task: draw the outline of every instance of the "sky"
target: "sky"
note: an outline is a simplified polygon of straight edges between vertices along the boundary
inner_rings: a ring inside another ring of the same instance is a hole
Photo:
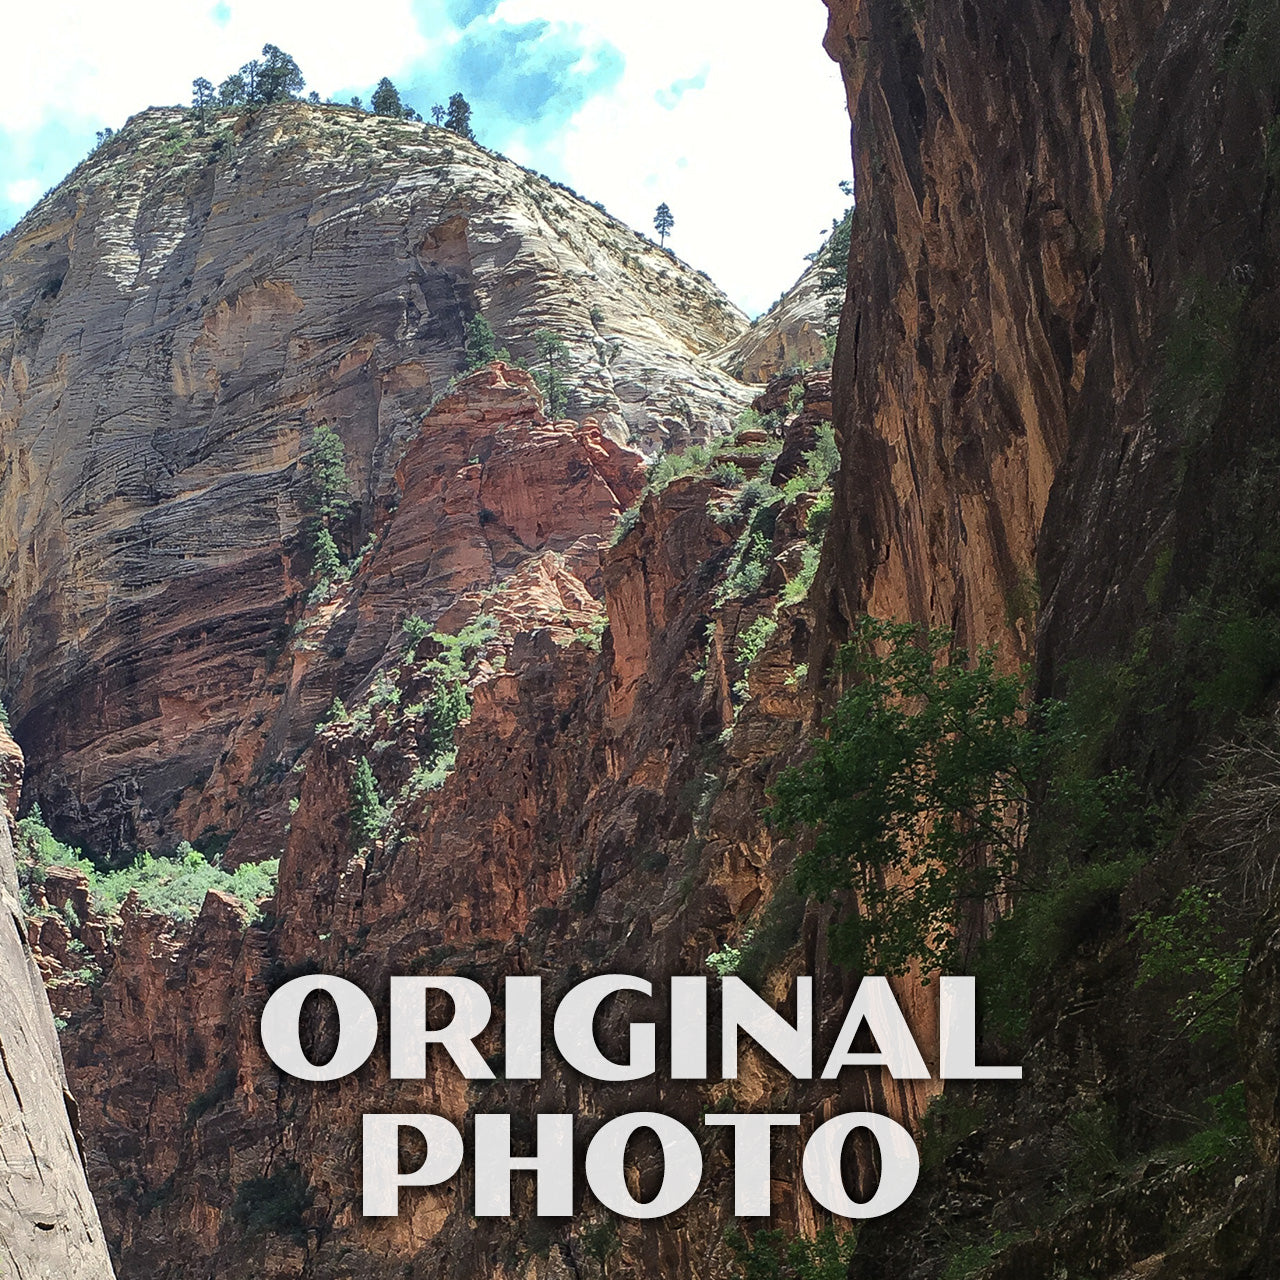
[[[481,143],[563,183],[649,235],[658,203],[667,202],[676,222],[668,244],[683,260],[704,271],[750,316],[762,312],[795,280],[848,200],[838,185],[851,177],[849,127],[839,73],[821,48],[827,12],[822,0],[362,0],[359,5],[320,0],[46,0],[17,7],[6,15],[5,45],[13,52],[0,79],[0,232],[7,229],[87,153],[99,128],[118,127],[144,106],[189,103],[192,79],[202,75],[216,84],[271,42],[290,52],[320,97],[345,102],[358,93],[365,101],[382,75],[394,80],[404,101],[424,114],[459,90],[473,106],[472,126]]]

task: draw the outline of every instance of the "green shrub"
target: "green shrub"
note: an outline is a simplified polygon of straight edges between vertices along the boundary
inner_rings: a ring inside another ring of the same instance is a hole
[[[838,1234],[831,1225],[821,1228],[815,1237],[787,1236],[780,1230],[758,1230],[748,1239],[735,1225],[726,1230],[725,1239],[733,1255],[736,1273],[744,1280],[845,1280],[854,1254],[857,1234],[855,1229]]]
[[[1033,784],[1041,773],[1061,721],[1053,717],[1033,728],[1023,714],[1025,675],[997,675],[993,650],[948,653],[950,634],[863,617],[844,653],[856,682],[839,700],[809,762],[785,770],[776,784],[770,819],[784,834],[812,836],[796,861],[796,888],[821,900],[839,899],[842,909],[831,926],[832,955],[839,961],[864,970],[901,975],[917,960],[928,970],[952,968],[958,959],[957,925],[964,904],[999,900],[1021,849]]]
[[[305,1215],[312,1205],[314,1194],[296,1163],[291,1162],[276,1172],[264,1177],[249,1179],[239,1184],[231,1211],[232,1218],[250,1234],[271,1233],[291,1236],[300,1242],[305,1240]]]
[[[180,922],[192,919],[199,912],[209,888],[229,893],[250,908],[249,921],[259,918],[259,904],[274,894],[279,859],[244,864],[231,874],[208,863],[203,854],[184,841],[170,858],[143,853],[124,869],[103,872],[79,851],[59,842],[44,824],[38,806],[17,824],[19,873],[26,910],[33,909],[28,886],[42,882],[48,866],[64,866],[81,872],[88,878],[90,899],[98,915],[114,916],[130,892],[136,890],[140,904]]]
[[[1238,1012],[1239,994],[1249,951],[1249,938],[1233,937],[1218,906],[1219,896],[1200,885],[1190,885],[1180,892],[1170,913],[1159,915],[1144,910],[1134,917],[1135,932],[1142,944],[1142,956],[1137,985],[1159,982],[1189,989],[1175,1003],[1174,1014],[1193,1042],[1206,1037],[1225,1044],[1233,1034]]]

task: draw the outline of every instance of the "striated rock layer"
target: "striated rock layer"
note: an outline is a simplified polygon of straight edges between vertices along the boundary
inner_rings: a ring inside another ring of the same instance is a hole
[[[532,1224],[532,1184],[518,1183],[515,1218],[476,1223],[468,1170],[449,1186],[413,1194],[398,1220],[364,1219],[359,1212],[360,1115],[372,1111],[436,1111],[464,1123],[475,1111],[572,1111],[583,1141],[609,1116],[642,1107],[671,1111],[694,1128],[711,1105],[802,1110],[810,1127],[837,1105],[912,1112],[915,1097],[872,1072],[831,1085],[792,1081],[763,1055],[747,1054],[738,1082],[699,1086],[653,1080],[622,1086],[590,1085],[548,1054],[542,1081],[465,1084],[449,1064],[434,1060],[426,1082],[389,1081],[382,1051],[352,1079],[331,1087],[298,1085],[266,1063],[256,1032],[265,996],[286,977],[314,968],[344,975],[380,994],[390,973],[453,972],[476,977],[497,994],[507,973],[542,975],[548,1010],[570,982],[590,972],[641,971],[660,988],[668,974],[696,972],[767,902],[793,854],[760,821],[769,779],[802,745],[811,702],[796,678],[811,626],[804,605],[779,606],[779,594],[807,542],[803,501],[780,505],[761,587],[743,595],[721,592],[744,523],[724,513],[737,491],[693,473],[644,498],[631,531],[598,555],[605,613],[571,570],[573,545],[531,556],[495,591],[459,601],[446,615],[457,628],[479,607],[499,620],[470,668],[471,716],[456,733],[457,761],[444,780],[417,780],[429,737],[436,640],[422,640],[412,655],[393,637],[369,691],[318,733],[297,764],[285,849],[275,899],[254,926],[226,896],[210,893],[194,926],[182,928],[129,900],[95,955],[102,979],[87,986],[65,972],[66,920],[47,917],[40,941],[67,1019],[69,1070],[82,1096],[94,1177],[123,1276],[375,1277],[394,1267],[416,1276],[538,1277],[568,1267],[594,1274],[593,1231],[614,1232],[609,1269],[723,1276],[731,1258],[722,1233],[733,1180],[727,1143],[709,1140],[705,1186],[689,1208],[657,1223],[608,1225],[582,1188],[575,1220]],[[818,976],[823,1039],[831,1038],[853,980],[826,963],[823,918],[786,899],[762,969],[777,996],[795,971]],[[441,486],[424,483],[412,449],[403,470],[404,495],[383,540],[347,585],[353,599],[375,601],[391,576],[421,571],[434,549],[423,537]],[[573,459],[566,440],[536,422],[500,367],[465,382],[439,415],[518,444],[537,438],[544,457]],[[810,1230],[817,1220],[799,1175],[800,1144],[780,1143],[773,1178],[778,1222]],[[365,758],[389,807],[382,836],[362,845],[351,827],[352,778]],[[778,463],[830,413],[828,379],[810,375]],[[290,1211],[266,1230],[245,1219],[244,1197],[252,1186]],[[776,611],[777,632],[749,666],[740,651],[744,632]],[[634,1174],[650,1194],[660,1173],[651,1151],[633,1154]],[[317,603],[293,643],[301,648],[331,604]],[[88,914],[80,941],[95,947],[102,923]],[[598,652],[590,623],[610,620]],[[45,893],[76,894],[51,875]],[[593,509],[585,499],[562,503],[567,512]],[[621,1034],[615,1010],[604,1034]],[[482,1050],[497,1054],[497,1028]]]
[[[568,343],[563,376],[574,418],[595,415],[604,436],[646,444],[702,438],[725,429],[750,397],[706,358],[745,328],[745,320],[707,280],[591,205],[443,129],[286,102],[248,114],[220,113],[203,135],[185,112],[153,109],[133,119],[0,241],[0,686],[28,751],[29,791],[65,829],[99,847],[140,846],[198,834],[173,820],[185,792],[202,789],[236,733],[242,701],[281,682],[276,663],[310,571],[301,460],[316,426],[331,425],[343,439],[355,508],[337,536],[349,552],[364,542],[427,408],[464,366],[465,323],[481,311],[516,358],[536,360],[535,331],[548,328]],[[278,764],[270,755],[252,760],[259,772]]]
[[[0,872],[0,907],[4,915],[0,941],[0,1145],[0,1272],[14,1280],[110,1280],[113,1273],[101,1224],[87,1184],[76,1124],[77,1106],[67,1087],[57,1033],[41,977],[26,939],[6,800],[12,780],[11,761],[21,778],[21,758],[6,730],[0,725]]]

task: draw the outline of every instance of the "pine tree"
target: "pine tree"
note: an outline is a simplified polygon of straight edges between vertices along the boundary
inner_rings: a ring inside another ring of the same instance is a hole
[[[490,324],[482,313],[477,312],[466,325],[466,348],[469,370],[481,367],[499,358],[496,336]]]
[[[444,123],[444,127],[471,141],[475,141],[475,136],[472,130],[470,122],[472,110],[462,93],[458,92],[452,95],[449,101],[447,116]]]
[[[400,119],[405,113],[399,92],[389,78],[383,77],[379,82],[372,96],[371,103],[372,109],[377,115]]]
[[[663,202],[657,208],[654,221],[654,225],[660,236],[660,245],[665,248],[665,238],[671,231],[674,225],[674,220],[671,212],[667,204]]]
[[[368,845],[381,836],[386,817],[386,812],[381,800],[373,772],[367,757],[362,757],[357,767],[351,786],[351,801],[350,816],[351,828],[358,847]]]
[[[202,76],[193,80],[193,109],[198,113],[200,120],[200,132],[204,131],[206,124],[206,107],[212,100],[214,90],[211,82]]]
[[[247,85],[244,77],[238,73],[234,73],[221,82],[218,88],[219,104],[224,107],[233,107],[243,105],[247,100]]]
[[[316,578],[320,583],[327,584],[333,581],[342,570],[342,563],[336,542],[326,526],[321,526],[316,532],[314,546],[314,570]]]
[[[259,85],[259,77],[261,69],[261,63],[256,59],[250,61],[242,66],[239,73],[244,89],[243,101],[249,105],[256,105],[261,102],[261,97]]]
[[[342,515],[352,503],[347,493],[348,479],[345,462],[345,453],[341,439],[327,424],[321,424],[313,434],[311,448],[306,459],[310,483],[310,501],[312,506],[324,520]]]
[[[440,104],[435,104],[431,109],[430,113],[433,121],[437,126],[442,125],[447,115],[446,108]]]
[[[305,80],[295,60],[275,45],[265,44],[262,51],[263,60],[258,69],[258,89],[262,102],[268,103],[289,99],[301,93],[305,86]]]
[[[363,111],[364,109],[361,98],[357,95],[353,95],[350,101],[350,106],[359,111]]]
[[[568,389],[565,374],[569,354],[567,345],[560,336],[547,329],[538,329],[533,335],[542,367],[534,373],[534,377],[544,396],[548,416],[555,420],[563,417],[568,407]]]

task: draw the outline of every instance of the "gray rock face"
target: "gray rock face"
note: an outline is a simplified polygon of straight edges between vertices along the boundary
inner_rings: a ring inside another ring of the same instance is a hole
[[[69,1108],[75,1106],[67,1090],[57,1035],[41,978],[27,945],[18,894],[18,884],[7,810],[0,798],[0,1011],[0,1219],[0,1274],[7,1280],[110,1280],[113,1274],[97,1212],[87,1184]],[[0,739],[9,740],[0,727]]]
[[[432,402],[464,366],[465,322],[481,310],[515,359],[536,362],[535,332],[547,328],[567,342],[568,416],[595,416],[605,434],[655,447],[723,431],[750,395],[707,358],[746,327],[744,318],[706,279],[596,208],[445,130],[290,102],[247,115],[220,114],[202,136],[180,110],[146,111],[84,163],[0,243],[0,682],[29,755],[28,790],[66,830],[101,847],[143,843],[163,833],[155,823],[207,780],[246,696],[269,675],[310,581],[301,462],[315,427],[328,423],[342,436],[356,511],[339,535],[352,551],[372,528],[401,456]]]
[[[788,291],[745,332],[733,340],[717,357],[719,364],[734,376],[750,383],[762,383],[791,366],[817,364],[826,357],[825,338],[835,332],[835,320],[828,314],[826,300],[819,290],[819,268],[815,265],[808,268]]]

